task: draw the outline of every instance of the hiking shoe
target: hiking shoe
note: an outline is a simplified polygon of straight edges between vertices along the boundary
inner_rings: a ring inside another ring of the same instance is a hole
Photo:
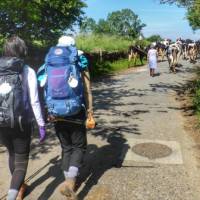
[[[66,196],[68,200],[78,200],[76,194],[74,190],[75,190],[75,179],[69,179],[65,181],[61,184],[60,189],[60,193],[65,196]]]
[[[25,193],[27,189],[27,184],[23,183],[19,190],[18,195],[16,199],[17,200],[23,200],[25,195]]]

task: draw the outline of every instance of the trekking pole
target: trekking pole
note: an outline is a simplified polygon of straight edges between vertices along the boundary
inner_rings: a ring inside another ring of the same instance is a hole
[[[50,164],[55,162],[56,160],[57,162],[57,158],[60,156],[57,156],[52,159],[42,167],[38,170],[36,171],[26,179],[25,180],[24,182],[27,183],[40,173],[42,171]],[[4,194],[1,198],[0,196],[0,200],[5,200],[5,199],[7,196],[7,194]]]
[[[81,125],[85,125],[85,121],[81,120],[76,120],[78,119],[74,120],[76,119],[67,119],[61,118],[57,118],[56,117],[55,122],[59,121],[68,122]]]
[[[36,171],[25,180],[25,183],[27,183],[40,173],[42,170],[46,168],[49,164],[54,163],[58,160],[56,159],[60,156],[57,156],[52,159],[46,164],[41,168],[40,169]]]
[[[72,119],[56,118],[54,118],[56,119],[52,121],[55,122],[59,122],[59,121],[63,122],[67,122],[75,124],[82,125],[86,126],[86,120],[82,120]],[[95,128],[97,126],[97,122],[95,122]]]

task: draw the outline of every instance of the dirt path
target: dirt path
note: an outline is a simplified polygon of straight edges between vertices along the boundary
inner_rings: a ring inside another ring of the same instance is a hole
[[[149,74],[145,67],[136,70],[130,70],[122,74],[100,81],[94,83],[95,115],[98,122],[98,127],[94,130],[88,132],[88,149],[83,168],[79,180],[80,184],[77,192],[80,199],[91,200],[196,200],[200,200],[200,174],[199,165],[196,158],[195,149],[197,145],[192,137],[187,132],[184,128],[185,119],[182,114],[182,108],[180,102],[176,100],[177,93],[191,80],[194,75],[193,67],[187,62],[182,62],[183,66],[179,70],[177,74],[169,74],[167,62],[159,63],[160,75],[153,78],[149,77]],[[51,132],[44,145],[38,146],[37,139],[33,140],[32,150],[27,178],[30,177],[29,185],[31,185],[29,195],[24,199],[33,200],[62,200],[57,188],[63,180],[63,176],[60,170],[60,149],[55,135]],[[9,177],[4,149],[0,147],[0,196],[6,193],[9,182]]]

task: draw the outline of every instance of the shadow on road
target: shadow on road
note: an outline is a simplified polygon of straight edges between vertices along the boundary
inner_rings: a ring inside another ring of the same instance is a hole
[[[96,146],[98,145],[92,144],[88,145],[87,150],[83,164],[83,166],[81,169],[80,176],[78,177],[78,181],[77,190],[84,181],[84,186],[78,195],[80,200],[84,198],[88,193],[91,190],[92,186],[96,185],[103,174],[108,170],[114,167],[121,167],[124,158],[123,157],[126,153],[129,147],[126,143],[126,139],[124,139],[123,135],[115,132],[111,129],[111,135],[110,133],[106,140],[109,143],[105,145],[100,147]],[[30,180],[39,172],[49,165],[51,165],[46,173],[41,176],[33,182],[32,182],[30,186],[28,196],[32,192],[44,182],[49,179],[53,179],[39,196],[38,199],[39,200],[49,199],[55,190],[64,180],[63,173],[60,168],[60,160],[58,156],[50,160],[50,162],[45,165],[29,178]],[[104,138],[104,135],[102,135],[102,138]]]
[[[99,146],[93,144],[89,145],[88,146],[87,154],[84,161],[85,164],[81,170],[81,174],[78,180],[78,187],[80,187],[84,182],[84,185],[78,195],[80,200],[84,199],[87,195],[93,186],[97,184],[100,179],[105,172],[114,167],[116,167],[120,168],[124,158],[123,159],[122,155],[125,155],[129,148],[129,144],[126,144],[126,139],[124,139],[122,134],[115,133],[111,134],[110,135],[107,139],[108,144],[101,147],[97,147]]]
[[[31,184],[29,188],[28,195],[32,192],[44,182],[50,178],[53,179],[44,190],[37,199],[40,200],[49,199],[57,187],[64,179],[63,174],[60,168],[60,166],[61,160],[57,158],[60,156],[56,156],[56,157],[50,160],[50,162],[45,165],[46,167],[49,165],[51,165],[46,173],[41,176],[33,182]],[[42,171],[42,168],[41,169]]]
[[[98,137],[107,144],[100,146],[93,144],[88,145],[87,151],[81,172],[78,180],[79,196],[80,199],[84,199],[93,186],[97,184],[105,172],[112,168],[120,167],[124,159],[122,155],[125,155],[129,147],[122,133],[126,133],[130,135],[140,135],[141,133],[137,124],[129,123],[130,119],[136,119],[141,115],[150,112],[149,110],[140,109],[134,109],[134,105],[143,105],[143,103],[133,102],[127,104],[123,99],[125,97],[136,97],[146,96],[145,92],[143,91],[132,89],[128,90],[125,86],[126,80],[115,80],[111,78],[95,83],[97,86],[94,92],[93,91],[94,98],[95,116],[97,120],[98,124],[97,128],[88,132],[88,134],[94,137]],[[48,171],[32,182],[30,187],[29,194],[33,192],[37,192],[36,188],[41,186],[46,181],[52,179],[46,188],[41,193],[37,200],[45,200],[50,198],[58,186],[64,179],[63,173],[60,168],[60,159],[56,157],[44,166],[49,169]],[[44,156],[48,156],[50,160],[51,158],[50,154],[57,145],[60,145],[58,141],[52,126],[48,126],[49,132],[46,140],[43,144],[39,145],[37,138],[38,138],[38,131],[36,127],[33,136],[33,141],[31,145],[31,150],[30,159],[38,162]],[[107,125],[103,116],[100,111],[106,111],[106,115],[116,116],[118,117],[109,121]],[[132,108],[130,110],[126,111],[120,108],[128,105]],[[98,87],[98,83],[101,87],[103,83],[107,88]],[[43,170],[43,166],[36,171]],[[33,173],[30,179],[34,177]]]

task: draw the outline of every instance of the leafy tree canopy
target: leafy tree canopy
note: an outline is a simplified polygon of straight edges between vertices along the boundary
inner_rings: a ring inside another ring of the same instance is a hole
[[[83,14],[82,8],[86,6],[84,2],[81,0],[45,0],[0,0],[0,31],[3,36],[6,37],[12,34],[16,34],[20,36],[27,41],[31,42],[35,40],[39,40],[48,43],[53,43],[63,32],[72,27],[73,23],[81,19],[81,15]]]
[[[80,23],[80,32],[83,33],[89,33],[94,31],[96,27],[96,23],[94,19],[92,18],[90,18],[84,17]]]
[[[108,15],[106,20],[102,19],[101,18],[98,22],[94,24],[94,22],[91,18],[87,19],[85,19],[84,23],[81,24],[81,26],[80,31],[85,32],[82,30],[92,30],[93,33],[102,34],[108,34],[125,37],[128,38],[134,38],[138,37],[141,33],[142,29],[146,26],[133,11],[129,9],[123,9],[120,11],[116,11],[109,14]]]
[[[137,15],[130,9],[123,9],[120,11],[112,12],[112,13],[108,15],[107,20],[110,30],[111,33],[126,37],[135,38],[139,36],[142,30],[146,25],[143,23],[141,21]]]
[[[194,2],[196,0],[160,0],[162,4],[163,3],[171,3],[169,4],[175,3],[180,6],[187,6],[187,7],[191,6]]]
[[[200,0],[160,0],[162,4],[163,3],[176,3],[177,5],[186,7],[187,11],[188,11],[187,14],[187,18],[189,21],[189,23],[193,30],[195,30],[200,29]]]
[[[163,40],[161,36],[159,35],[153,35],[145,39],[149,40],[147,41],[153,42],[162,41]]]
[[[106,34],[104,33],[109,34],[112,33],[110,31],[110,27],[107,21],[103,19],[100,19],[98,22],[98,23],[95,29],[94,28],[94,33],[99,34]],[[114,35],[116,35],[115,33]]]
[[[193,29],[194,30],[200,29],[200,0],[195,0],[193,5],[190,7],[188,9],[187,17],[189,21],[190,25]]]

